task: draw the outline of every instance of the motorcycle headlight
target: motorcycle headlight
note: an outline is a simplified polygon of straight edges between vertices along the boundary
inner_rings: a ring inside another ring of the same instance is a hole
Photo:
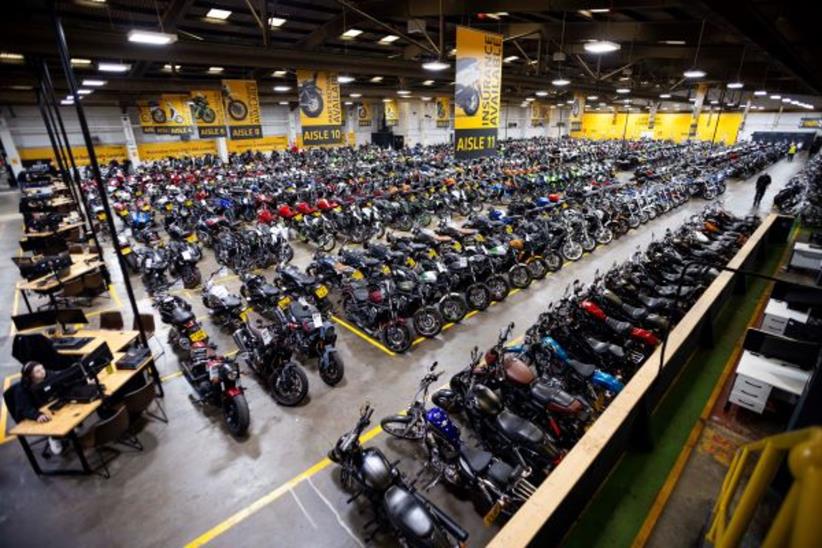
[[[235,381],[238,379],[239,375],[238,371],[234,368],[226,364],[225,369],[225,375],[227,379],[231,381]]]

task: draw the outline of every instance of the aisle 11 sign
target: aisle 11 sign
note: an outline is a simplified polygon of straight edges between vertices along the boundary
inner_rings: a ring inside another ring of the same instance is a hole
[[[342,130],[342,114],[337,73],[322,71],[305,70],[299,69],[297,73],[299,95],[300,117],[303,144],[307,146],[314,145],[321,145],[340,144],[344,142],[344,138]]]
[[[497,135],[499,126],[501,78],[503,39],[502,35],[480,31],[464,27],[457,27],[457,66],[455,84],[455,154],[458,159],[465,159],[497,155]]]

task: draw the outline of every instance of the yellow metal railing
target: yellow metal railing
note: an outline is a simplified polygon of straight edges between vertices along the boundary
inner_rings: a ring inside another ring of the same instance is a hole
[[[813,427],[772,436],[740,447],[737,451],[726,475],[713,511],[712,523],[706,538],[717,548],[733,548],[738,546],[759,504],[781,463],[784,456],[788,453],[788,464],[794,480],[762,544],[763,548],[790,546],[795,548],[816,547],[822,546],[822,427]],[[745,472],[750,457],[760,452],[760,456],[745,486],[737,498],[737,490]]]

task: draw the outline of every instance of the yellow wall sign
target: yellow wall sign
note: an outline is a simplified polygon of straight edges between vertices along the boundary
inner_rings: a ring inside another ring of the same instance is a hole
[[[302,141],[306,145],[342,144],[345,138],[342,131],[342,114],[337,73],[299,69],[297,75],[300,111],[300,120],[302,128]]]
[[[399,119],[399,114],[398,105],[395,99],[391,99],[384,101],[385,123],[389,127],[398,125]]]
[[[503,41],[502,35],[480,31],[460,26],[457,30],[457,42],[455,92],[455,154],[458,159],[496,155],[497,133],[499,125],[501,76]]]
[[[227,135],[226,128],[226,120],[222,96],[220,90],[192,90],[190,96],[190,104],[191,116],[198,130],[198,134],[200,138],[224,137]]]
[[[128,157],[125,145],[96,145],[94,148],[97,160],[100,165],[107,164],[114,160],[121,162],[125,161]],[[26,165],[30,165],[38,161],[51,161],[56,166],[57,164],[52,147],[32,147],[30,148],[19,148],[18,153],[22,162]],[[80,166],[85,166],[89,164],[89,157],[85,146],[70,147],[76,164]]]
[[[138,101],[138,112],[143,133],[148,134],[179,135],[188,135],[193,134],[191,114],[188,104],[189,96],[180,94],[168,94],[155,98]]]
[[[238,141],[229,141],[227,150],[231,153],[241,153],[247,150],[266,152],[277,150],[285,150],[288,146],[288,137],[285,135],[277,135],[273,136],[268,136],[257,139],[253,139]]]
[[[234,139],[254,139],[262,137],[262,130],[260,118],[260,108],[257,84],[255,80],[222,80],[222,97],[229,128],[229,138]]]
[[[450,99],[447,97],[436,97],[436,126],[439,128],[447,128],[450,126],[451,110]]]
[[[584,116],[586,96],[583,92],[579,91],[575,92],[569,119],[569,131],[574,132],[581,130],[583,116]]]
[[[217,151],[216,142],[207,140],[193,140],[189,141],[179,141],[148,143],[142,143],[138,145],[138,154],[142,162],[162,160],[170,157],[177,158],[202,156],[206,154],[216,155]]]
[[[530,118],[532,127],[540,127],[544,125],[544,111],[541,104],[536,100],[530,102]]]
[[[371,127],[373,122],[373,115],[372,106],[367,103],[361,103],[357,105],[357,111],[358,127]]]

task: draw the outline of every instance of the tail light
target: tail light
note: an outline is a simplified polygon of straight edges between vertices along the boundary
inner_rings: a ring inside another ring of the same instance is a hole
[[[189,329],[195,326],[195,320],[191,320],[185,324],[184,323],[184,328]]]
[[[655,346],[659,344],[660,340],[651,332],[645,329],[641,328],[633,327],[630,333],[631,337],[651,346]]]

